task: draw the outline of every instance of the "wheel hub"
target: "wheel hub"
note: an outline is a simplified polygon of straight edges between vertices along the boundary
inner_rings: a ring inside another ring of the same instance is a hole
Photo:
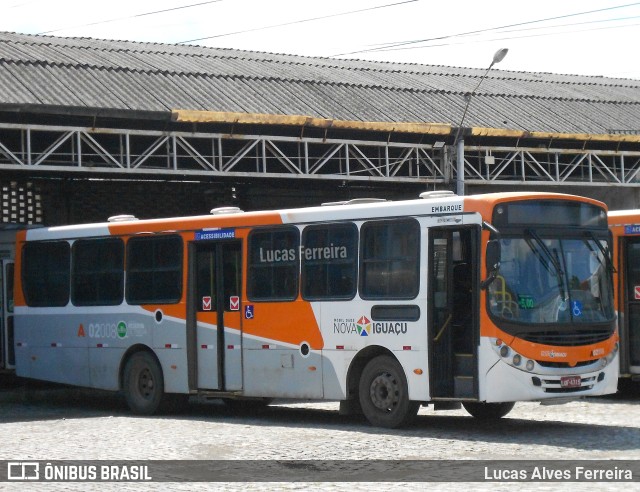
[[[370,388],[370,395],[372,403],[379,409],[388,412],[392,410],[399,400],[399,395],[398,384],[395,378],[390,373],[384,373],[377,376],[372,382]]]
[[[153,393],[154,387],[154,383],[153,378],[151,373],[148,369],[144,369],[140,374],[138,382],[138,386],[140,394],[145,398],[149,398]]]

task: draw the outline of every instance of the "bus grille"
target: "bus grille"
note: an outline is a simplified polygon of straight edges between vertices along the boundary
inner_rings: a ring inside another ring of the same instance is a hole
[[[573,365],[569,365],[569,363],[565,362],[553,362],[536,360],[537,363],[543,367],[550,368],[572,368],[588,366],[598,361],[596,360],[590,360],[579,362]]]
[[[607,340],[613,332],[609,329],[603,329],[601,330],[590,330],[558,331],[554,331],[527,333],[521,334],[520,337],[529,342],[548,345],[563,346],[572,346],[587,345],[601,342]]]

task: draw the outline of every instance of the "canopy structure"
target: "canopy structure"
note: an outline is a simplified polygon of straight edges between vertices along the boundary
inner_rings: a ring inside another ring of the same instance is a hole
[[[41,178],[132,180],[150,179],[184,181],[298,179],[302,188],[318,181],[391,186],[410,183],[429,188],[453,188],[461,178],[469,186],[508,186],[621,187],[634,193],[640,182],[640,80],[504,71],[478,69],[306,57],[194,46],[0,33],[0,182]]]

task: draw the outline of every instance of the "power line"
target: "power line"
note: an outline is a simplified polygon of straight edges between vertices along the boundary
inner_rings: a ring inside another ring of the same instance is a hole
[[[582,33],[596,31],[616,29],[639,26],[640,22],[634,24],[630,24],[614,26],[609,26],[586,29],[566,30],[568,31],[555,32],[532,34],[528,34],[519,36],[497,37],[486,39],[478,39],[454,42],[445,42],[437,44],[418,46],[411,46],[395,48],[391,48],[377,51],[381,53],[385,52],[407,50],[443,47],[448,46],[469,44],[470,43],[479,43],[499,41],[505,41],[509,40],[561,35],[572,33]],[[566,25],[571,26],[572,24]]]
[[[210,0],[188,5],[182,6],[149,12],[131,15],[129,16],[116,18],[79,25],[72,26],[45,31],[37,33],[39,35],[48,34],[66,30],[92,26],[114,22],[125,20],[162,13],[173,11],[186,9],[219,2],[224,0]]]
[[[629,20],[636,19],[640,18],[640,16],[626,16],[622,17],[603,19],[599,19],[595,20],[572,23],[558,24],[547,26],[532,27],[523,29],[507,30],[503,31],[504,33],[515,32],[528,31],[550,29],[554,29],[563,27],[580,26],[580,25],[595,24],[607,22],[613,22]],[[621,27],[626,27],[624,26],[618,26]]]
[[[432,38],[404,41],[392,43],[388,43],[379,47],[360,50],[336,54],[329,56],[333,57],[380,51],[389,51],[390,49],[413,44],[424,43],[434,41],[439,41],[451,38],[460,37],[505,29],[566,18],[613,10],[633,6],[640,5],[640,1],[634,3],[621,5],[599,9],[568,14],[530,21],[523,22],[483,29],[448,35],[445,35]]]
[[[270,29],[292,25],[320,20],[369,11],[379,9],[396,6],[404,4],[417,2],[421,0],[406,0],[400,2],[372,7],[345,12],[305,19],[298,20],[284,23],[265,26],[239,31],[232,32],[209,36],[188,40],[178,42],[177,44],[182,44],[217,38],[223,37]]]
[[[500,37],[496,37],[488,39],[470,39],[457,42],[453,41],[419,46],[409,46],[399,47],[381,48],[376,52],[385,52],[398,51],[458,45],[481,42],[487,42],[508,40],[550,36],[572,33],[580,33],[604,30],[625,28],[639,25],[637,24],[629,24],[600,27],[595,27],[587,29],[580,29],[561,31],[549,32],[537,34],[527,34],[518,36]],[[613,19],[606,19],[595,21],[572,23],[550,26],[504,31],[496,34],[502,34],[515,33],[545,29],[556,29],[562,27],[568,27],[605,22],[638,19],[640,16],[628,16],[628,17]]]

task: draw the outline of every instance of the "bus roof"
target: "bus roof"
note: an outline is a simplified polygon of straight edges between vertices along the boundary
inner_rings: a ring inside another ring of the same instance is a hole
[[[393,201],[383,201],[372,199],[360,199],[302,208],[277,210],[244,212],[233,207],[226,207],[212,210],[213,214],[184,217],[163,218],[139,220],[132,216],[117,216],[117,220],[111,222],[49,227],[27,231],[27,240],[87,237],[149,233],[232,227],[248,227],[268,225],[347,220],[357,220],[388,217],[454,215],[474,213],[480,214],[482,220],[491,220],[491,215],[496,204],[515,200],[554,199],[575,200],[593,204],[606,209],[606,204],[589,198],[557,193],[529,192],[513,192],[470,195],[461,197],[452,193],[440,192],[425,192],[418,199]]]
[[[623,210],[609,211],[608,214],[610,224],[618,222],[621,220],[640,220],[640,209],[626,209],[628,210]]]
[[[628,209],[626,210],[608,211],[608,222],[609,226],[614,233],[615,234],[625,234],[638,235],[638,226],[640,223],[640,209]]]

